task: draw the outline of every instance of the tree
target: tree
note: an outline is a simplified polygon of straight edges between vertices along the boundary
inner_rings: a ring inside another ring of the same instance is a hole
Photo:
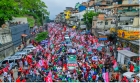
[[[44,32],[37,34],[37,35],[35,39],[37,42],[42,42],[40,41],[44,40],[49,37],[48,34],[48,32]]]
[[[40,0],[14,0],[19,3],[19,6],[26,15],[32,16],[36,19],[36,23],[39,25],[44,22],[42,22],[42,16],[45,20],[45,16],[50,14],[48,13],[46,4],[42,1]]]
[[[46,23],[50,22],[50,20],[49,16],[46,16],[45,22],[48,22]]]
[[[45,3],[43,1],[39,0],[0,0],[0,25],[4,24],[6,22],[4,21],[12,20],[12,17],[18,17],[18,16],[22,17],[26,15],[31,16],[33,16],[35,19],[37,23],[37,24],[41,24],[42,22],[42,17],[41,19],[42,15],[44,19],[46,15],[50,15],[49,14],[47,11],[47,7]]]
[[[18,3],[14,3],[16,2],[13,0],[0,0],[0,26],[5,23],[6,20],[9,20],[13,18],[11,17],[18,15],[19,14],[21,10],[19,9],[18,8]]]
[[[83,18],[84,22],[87,26],[89,30],[92,26],[90,25],[92,25],[92,21],[94,16],[98,16],[98,13],[97,13],[93,11],[90,11],[86,12],[83,16]]]

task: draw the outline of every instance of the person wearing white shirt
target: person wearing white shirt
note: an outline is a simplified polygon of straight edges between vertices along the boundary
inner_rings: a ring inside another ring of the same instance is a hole
[[[8,81],[11,82],[12,82],[12,78],[10,72],[7,76]]]
[[[99,77],[97,73],[96,78],[96,82],[98,82],[98,79]]]
[[[4,71],[3,76],[7,77],[7,72],[5,72]]]

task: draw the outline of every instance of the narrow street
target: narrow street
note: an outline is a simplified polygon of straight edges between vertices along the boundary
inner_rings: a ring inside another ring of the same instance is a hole
[[[140,19],[139,15],[140,5],[140,0],[72,0],[10,0],[0,0],[0,7],[1,8],[0,15],[0,82],[51,82],[106,82],[140,82],[140,36],[139,23]]]

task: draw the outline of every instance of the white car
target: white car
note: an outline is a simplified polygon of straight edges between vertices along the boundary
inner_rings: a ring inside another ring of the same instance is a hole
[[[7,62],[12,65],[12,67],[18,66],[17,65],[17,60],[22,59],[22,56],[10,56],[6,57],[3,61],[1,61],[0,65],[4,67],[6,67],[6,64]]]
[[[29,49],[35,50],[37,48],[35,47],[31,44],[27,46],[25,47],[27,48],[31,48]]]
[[[25,56],[29,53],[21,51],[20,51],[18,52],[17,52],[13,55],[16,56]]]
[[[27,52],[27,54],[28,54],[33,51],[31,48],[26,48],[21,51],[23,52]]]

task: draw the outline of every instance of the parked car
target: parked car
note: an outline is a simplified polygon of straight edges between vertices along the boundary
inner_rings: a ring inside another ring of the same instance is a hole
[[[28,53],[27,52],[19,51],[20,52],[16,52],[13,56],[22,56],[23,57],[27,55]]]
[[[35,50],[37,48],[35,47],[31,44],[27,46],[25,47],[27,48],[31,48],[29,49]]]
[[[8,63],[12,65],[12,68],[17,66],[17,60],[19,60],[23,57],[21,56],[9,56],[7,57],[3,60],[1,61],[0,66],[6,67],[7,62]]]
[[[21,51],[23,52],[27,52],[27,54],[28,54],[33,51],[31,48],[26,48]]]

